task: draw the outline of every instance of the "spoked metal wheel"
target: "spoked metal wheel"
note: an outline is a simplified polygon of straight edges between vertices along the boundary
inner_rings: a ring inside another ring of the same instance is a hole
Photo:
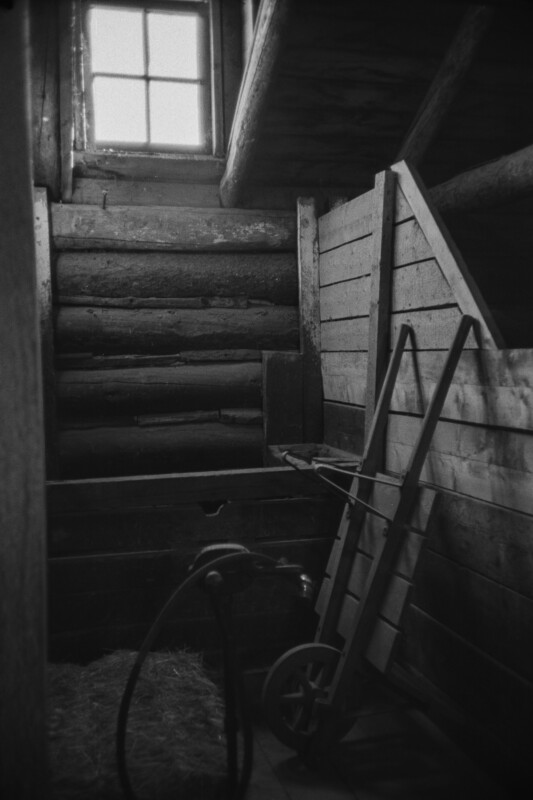
[[[263,688],[263,709],[265,718],[272,731],[282,743],[300,752],[304,751],[318,726],[318,711],[316,701],[327,696],[341,653],[336,649],[324,644],[314,643],[295,647],[279,658],[270,669]],[[349,731],[354,721],[340,719],[337,732],[338,740]]]

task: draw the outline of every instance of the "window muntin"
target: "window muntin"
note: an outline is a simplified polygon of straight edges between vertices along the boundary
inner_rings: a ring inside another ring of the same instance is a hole
[[[88,14],[89,56],[88,74],[90,90],[92,124],[88,142],[98,149],[192,152],[205,153],[210,151],[212,142],[210,104],[208,28],[207,3],[198,0],[183,2],[171,3],[131,3],[127,7],[105,3],[90,3]]]

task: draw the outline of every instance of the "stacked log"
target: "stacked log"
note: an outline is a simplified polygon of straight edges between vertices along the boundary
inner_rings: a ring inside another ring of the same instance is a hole
[[[51,208],[57,254],[54,279],[56,374],[60,423],[59,450],[62,478],[77,478],[261,466],[263,453],[261,351],[298,349],[297,271],[294,250],[294,214],[267,212],[264,219],[257,213],[231,211],[165,208],[144,217],[138,207],[114,208],[112,217],[103,209],[80,207]]]

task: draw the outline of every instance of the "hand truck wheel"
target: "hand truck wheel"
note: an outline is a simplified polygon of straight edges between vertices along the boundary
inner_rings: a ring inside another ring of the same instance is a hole
[[[340,650],[324,644],[312,643],[295,647],[280,657],[271,668],[264,683],[262,698],[264,717],[272,731],[282,743],[300,752],[304,750],[318,727],[319,717],[316,701],[326,697],[340,657]],[[335,737],[340,740],[354,724],[354,720],[340,717]]]

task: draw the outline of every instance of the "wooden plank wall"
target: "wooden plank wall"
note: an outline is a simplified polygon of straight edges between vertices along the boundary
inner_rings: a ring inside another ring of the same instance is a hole
[[[533,504],[531,491],[533,466],[533,350],[480,350],[471,336],[457,367],[423,472],[423,480],[443,490],[406,623],[398,663],[422,685],[444,714],[461,722],[457,729],[468,747],[475,741],[489,753],[497,753],[509,776],[509,764],[525,773],[533,741],[530,722],[533,709],[533,654],[529,645],[533,608],[530,574],[533,557]],[[322,354],[327,442],[361,453],[367,365],[368,295],[372,233],[369,227],[370,192],[320,218]],[[390,318],[391,345],[400,322],[408,322],[414,328],[414,340],[404,355],[391,405],[387,435],[386,469],[400,474],[407,465],[426,408],[460,316],[455,297],[440,270],[432,248],[398,188],[395,229]]]
[[[60,476],[66,478],[250,467],[263,463],[262,404],[262,352],[298,350],[298,284],[295,252],[296,220],[294,212],[127,206],[105,209],[94,206],[52,204],[51,221],[55,252],[54,285]]]

